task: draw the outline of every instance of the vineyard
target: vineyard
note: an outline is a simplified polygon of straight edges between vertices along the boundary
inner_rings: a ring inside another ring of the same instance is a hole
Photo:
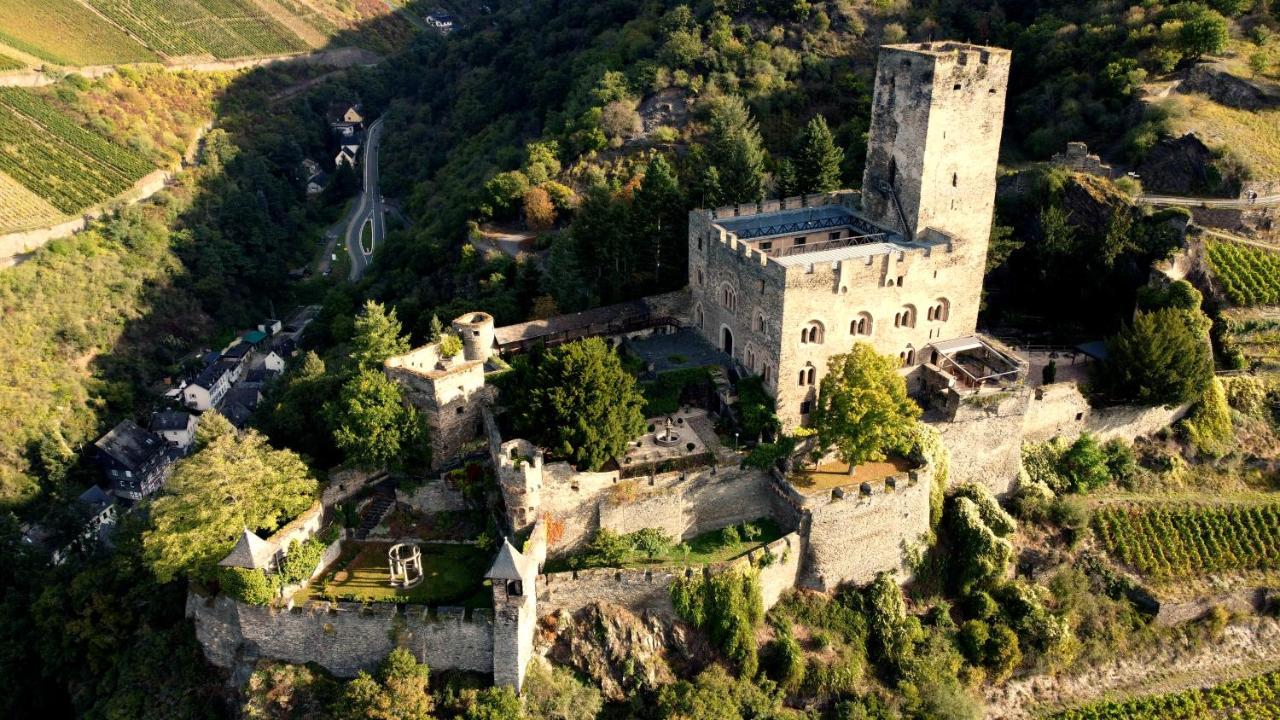
[[[139,37],[150,47],[167,56],[181,56],[210,54],[218,58],[230,58],[300,52],[309,49],[303,41],[268,15],[250,0],[88,0],[91,5],[109,19]]]
[[[129,36],[74,0],[0,0],[0,17],[5,17],[0,31],[0,40],[16,49],[54,63],[69,65],[95,65],[128,62],[156,61],[160,59]]]
[[[0,173],[0,234],[55,224],[62,218],[62,214],[46,201],[33,193],[11,178]]]
[[[1236,306],[1272,305],[1280,304],[1280,254],[1236,243],[1213,241],[1206,241],[1208,259],[1214,274],[1228,300]]]
[[[140,178],[155,169],[146,159],[82,128],[31,93],[11,88],[0,88],[0,170],[62,213],[72,214],[126,191]]]
[[[1123,701],[1103,702],[1051,715],[1052,720],[1212,720],[1220,718],[1280,719],[1280,671],[1260,676],[1221,684],[1213,687]]]
[[[1093,522],[1099,540],[1112,557],[1129,565],[1147,577],[1157,580],[1168,580],[1227,571],[1280,569],[1280,505],[1170,506],[1149,507],[1104,507],[1095,512]]]
[[[0,71],[4,71],[21,69],[25,67],[24,63],[5,55],[0,54]]]

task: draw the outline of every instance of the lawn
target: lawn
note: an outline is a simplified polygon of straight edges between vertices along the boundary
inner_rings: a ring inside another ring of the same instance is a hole
[[[490,553],[470,545],[420,544],[425,578],[421,584],[407,591],[392,587],[389,583],[388,552],[392,543],[347,541],[344,546],[342,554],[321,579],[312,585],[312,599],[355,600],[373,602],[406,602],[414,604],[457,606],[472,608],[489,607],[492,600],[488,584],[483,577],[491,562]]]
[[[18,49],[54,63],[66,65],[100,65],[135,62],[156,62],[160,59],[145,47],[74,0],[0,0],[0,16],[5,17],[0,32],[0,40]]]
[[[622,563],[610,564],[588,549],[566,556],[550,559],[545,563],[544,572],[561,572],[573,569],[583,569],[597,567],[612,567],[635,568],[668,565],[689,565],[694,566],[718,563],[734,559],[749,551],[778,539],[784,534],[772,519],[760,518],[755,521],[701,534],[686,543],[673,544],[666,552],[650,557],[634,548],[625,553]],[[624,543],[632,536],[622,536]]]

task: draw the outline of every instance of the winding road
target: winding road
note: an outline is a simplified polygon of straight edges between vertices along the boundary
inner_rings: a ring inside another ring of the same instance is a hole
[[[1142,195],[1135,199],[1138,204],[1162,206],[1175,206],[1209,208],[1246,209],[1252,207],[1265,207],[1280,204],[1280,195],[1260,196],[1252,199],[1242,198],[1203,198],[1176,196],[1148,195]]]
[[[378,158],[383,119],[379,118],[369,126],[362,154],[363,188],[359,198],[348,215],[345,234],[345,243],[351,262],[349,281],[356,282],[360,280],[371,263],[373,256],[385,237],[385,208],[379,185]],[[363,245],[363,231],[366,224],[371,225],[371,238],[368,248]]]

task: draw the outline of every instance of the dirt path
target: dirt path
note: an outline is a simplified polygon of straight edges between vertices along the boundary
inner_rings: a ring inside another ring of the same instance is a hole
[[[1000,688],[989,689],[986,694],[987,717],[999,720],[1022,720],[1036,717],[1054,709],[1110,698],[1138,694],[1166,693],[1215,684],[1280,668],[1280,623],[1276,619],[1255,617],[1226,629],[1218,640],[1193,643],[1183,640],[1173,641],[1135,657],[1119,659],[1077,675],[1057,678],[1042,676],[1013,681]]]

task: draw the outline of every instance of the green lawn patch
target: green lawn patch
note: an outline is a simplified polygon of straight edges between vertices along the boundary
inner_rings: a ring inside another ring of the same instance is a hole
[[[561,572],[569,570],[603,567],[635,568],[668,565],[702,565],[718,563],[734,559],[753,549],[777,540],[784,534],[771,518],[761,518],[754,521],[704,533],[685,543],[673,543],[655,554],[645,552],[637,541],[642,531],[621,536],[613,535],[621,550],[620,561],[600,551],[600,533],[586,549],[571,555],[547,560],[544,572]]]
[[[369,602],[404,602],[412,604],[458,606],[470,608],[490,607],[491,603],[489,584],[483,577],[490,563],[490,553],[470,545],[434,544],[426,543],[420,544],[425,578],[421,584],[406,591],[389,585],[388,551],[392,542],[346,542],[340,558],[323,577],[312,586],[313,599],[346,600]]]

